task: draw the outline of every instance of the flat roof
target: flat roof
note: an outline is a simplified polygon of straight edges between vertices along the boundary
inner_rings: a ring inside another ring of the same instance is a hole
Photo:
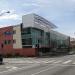
[[[52,28],[57,28],[57,26],[48,20],[43,17],[38,15],[34,13],[31,13],[34,15],[38,17],[43,21],[46,23],[48,24],[46,25],[48,25]]]
[[[57,26],[48,20],[41,16],[34,13],[29,13],[31,14],[26,14],[22,16],[32,15],[35,21],[36,19],[41,22],[42,22],[48,26],[50,26],[50,28],[55,29],[53,28],[57,28]]]

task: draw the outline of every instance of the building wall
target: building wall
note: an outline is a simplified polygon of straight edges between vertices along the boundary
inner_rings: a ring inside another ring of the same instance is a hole
[[[13,46],[13,40],[12,42],[13,38],[13,27],[11,26],[8,27],[0,28],[0,51],[4,53],[6,52],[6,49],[10,54],[12,52]]]
[[[21,56],[36,56],[36,49],[34,48],[20,48],[18,49],[14,49],[14,53],[17,54],[19,54]]]
[[[14,33],[13,36],[14,44],[13,42],[13,47],[14,49],[18,48],[22,48],[22,44],[21,35],[21,26],[19,24],[18,26],[14,26],[13,29]]]
[[[38,43],[40,47],[43,47],[51,45],[49,43],[50,41],[49,40],[50,36],[49,33],[47,33],[40,29],[29,27],[28,28],[24,28],[22,31],[22,46],[24,47],[28,46],[26,47],[30,47],[30,44],[34,49]]]
[[[35,14],[27,14],[29,15],[24,15],[22,18],[23,26],[24,28],[29,27],[33,27],[41,29],[47,32],[51,30],[52,28],[56,28],[56,26],[47,20],[40,16]]]
[[[56,26],[52,24],[52,23],[41,17],[35,14],[32,14],[28,15],[24,15],[22,18],[22,25],[23,25],[21,28],[21,25],[13,26],[6,27],[2,28],[0,28],[0,52],[3,52],[4,55],[11,54],[11,55],[14,54],[18,54],[24,56],[36,56],[37,50],[34,48],[38,48],[39,50],[39,46],[41,48],[45,47],[44,48],[48,47],[46,48],[56,48],[64,46],[68,47],[69,43],[68,37],[69,39],[69,37],[55,31],[51,31],[52,28],[56,27]],[[42,49],[42,53],[43,51],[45,49]],[[22,30],[20,29],[22,28]]]
[[[25,56],[25,57],[29,56],[33,57],[31,56],[36,56],[36,49],[34,48],[19,48],[15,49],[11,49],[11,53],[9,50],[5,49],[3,53],[4,56],[12,55],[10,56],[15,55],[17,56],[17,55],[21,56]]]
[[[50,40],[51,46],[60,47],[60,46],[63,47],[68,47],[69,45],[69,36],[67,36],[63,34],[56,31],[51,30],[50,33]]]
[[[34,18],[33,14],[30,14],[22,16],[22,18],[23,28],[29,27],[33,27],[34,23]]]

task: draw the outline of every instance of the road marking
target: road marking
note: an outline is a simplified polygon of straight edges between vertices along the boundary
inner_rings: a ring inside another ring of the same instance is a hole
[[[22,64],[26,63],[30,64],[35,63],[51,63],[57,60],[23,60],[25,61],[21,60],[23,61],[8,61],[5,63],[14,63],[19,64],[24,63]]]
[[[33,60],[32,63],[40,63],[40,61]]]
[[[52,61],[49,60],[45,63],[52,63],[56,61],[57,60],[50,60]]]
[[[13,66],[6,66],[5,68],[9,69],[10,68]]]
[[[74,65],[75,65],[75,62],[71,63]]]
[[[39,63],[45,63],[45,64],[54,62],[55,61],[57,60],[50,60],[52,61],[48,60],[41,60],[43,61],[39,61]]]
[[[37,75],[41,73],[49,70],[54,68],[58,66],[59,65],[56,65],[49,68],[45,69],[44,69],[38,72],[31,74],[32,75]]]
[[[25,64],[24,63],[32,64],[34,62],[27,60],[25,61],[21,61],[17,62],[19,61],[14,61],[8,62],[6,63],[11,63],[12,64],[14,63],[19,64],[23,64],[21,63]]]
[[[68,61],[63,62],[63,64],[67,64],[71,62],[72,62],[72,60],[68,60]]]
[[[38,64],[34,64],[36,65],[33,65],[25,67],[20,68],[13,66],[12,68],[5,71],[0,72],[0,74],[5,73],[7,73],[20,70],[27,69],[33,67],[38,66]],[[9,68],[8,66],[7,68]]]
[[[20,68],[14,66],[15,67],[10,68],[13,70],[16,70]]]
[[[59,61],[53,62],[55,64],[62,62],[60,59]]]

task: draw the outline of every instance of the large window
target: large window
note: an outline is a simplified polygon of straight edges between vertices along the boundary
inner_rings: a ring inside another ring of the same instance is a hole
[[[26,28],[24,29],[23,29],[21,34],[22,36],[22,47],[24,48],[28,48],[32,46],[32,42],[31,33],[31,28]]]
[[[22,30],[22,35],[27,34],[31,34],[31,28],[26,28]]]
[[[33,45],[40,44],[41,45],[43,41],[41,40],[43,40],[44,32],[44,31],[36,28],[32,28],[31,31],[32,39],[32,43]],[[39,39],[39,43],[38,41]]]
[[[26,28],[22,30],[22,40],[23,38],[22,43],[23,44],[27,45],[30,44],[28,45],[32,44],[33,45],[38,44],[38,42],[39,38],[41,42],[39,43],[42,43],[42,39],[44,34],[44,31],[36,28]]]
[[[5,39],[4,44],[7,45],[11,44],[11,40],[6,40]]]
[[[32,45],[32,39],[30,38],[26,38],[28,39],[22,39],[22,45]]]

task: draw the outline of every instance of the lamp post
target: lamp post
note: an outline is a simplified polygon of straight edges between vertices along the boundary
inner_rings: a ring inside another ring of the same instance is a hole
[[[8,13],[9,15],[10,11],[6,11],[2,13],[0,13],[0,16],[2,16],[7,13]]]
[[[2,13],[0,13],[0,16],[2,16],[7,13],[8,13],[9,15],[10,11],[6,11]],[[1,47],[2,50],[4,46],[2,42]]]
[[[3,62],[3,52],[4,44],[2,42],[0,45],[1,49],[0,56],[0,64],[4,63]],[[7,11],[2,13],[1,12],[0,17],[7,13],[10,13],[10,11]],[[2,36],[1,34],[0,36]]]

